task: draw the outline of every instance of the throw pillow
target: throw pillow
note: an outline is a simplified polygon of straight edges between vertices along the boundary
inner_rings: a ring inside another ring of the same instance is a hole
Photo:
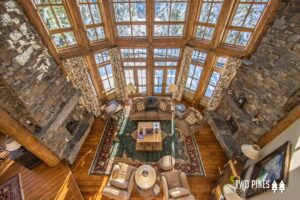
[[[189,113],[187,117],[186,116],[185,120],[189,125],[193,125],[197,123],[198,121],[198,119],[196,115],[194,115],[196,114],[192,112],[190,113]]]
[[[145,110],[145,103],[141,101],[136,104],[137,111],[141,111]]]
[[[159,108],[163,111],[167,111],[167,103],[163,102],[165,101],[160,101]]]
[[[125,179],[126,181],[130,181],[129,180],[131,176],[134,171],[134,168],[131,166],[123,163],[119,163],[120,169],[116,178],[117,179]]]
[[[164,173],[163,174],[166,179],[166,182],[167,180],[169,190],[175,188],[182,187],[181,178],[180,180],[180,175],[181,171],[177,170],[173,170],[175,171],[172,171]]]
[[[187,195],[191,194],[190,193],[189,189],[181,188],[174,188],[170,190],[169,189],[169,193],[172,198],[176,198],[181,197]]]
[[[128,185],[128,181],[127,181],[123,179],[118,179],[118,178],[116,179],[111,179],[110,182],[111,185],[120,189],[127,189]]]

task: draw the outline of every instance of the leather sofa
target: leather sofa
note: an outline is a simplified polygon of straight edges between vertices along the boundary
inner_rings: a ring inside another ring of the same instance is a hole
[[[130,112],[130,119],[133,120],[171,120],[172,118],[172,110],[173,110],[170,98],[164,97],[156,97],[151,96],[147,97],[142,97],[134,98],[133,101]],[[137,105],[144,105],[144,109],[140,109],[138,108],[139,106]],[[164,104],[165,109],[162,109],[162,104]]]

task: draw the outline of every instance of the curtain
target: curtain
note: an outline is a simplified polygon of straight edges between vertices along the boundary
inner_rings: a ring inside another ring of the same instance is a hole
[[[181,63],[181,67],[179,73],[176,84],[177,88],[176,92],[174,92],[173,97],[173,99],[176,99],[177,101],[181,101],[183,93],[187,78],[191,61],[192,60],[193,48],[191,47],[186,46],[184,50],[182,59]]]
[[[120,53],[119,49],[117,47],[109,50],[110,60],[112,66],[114,83],[115,85],[115,92],[118,99],[125,101],[128,99],[127,87],[126,84],[125,77],[122,65]]]
[[[207,109],[211,111],[215,110],[221,101],[221,100],[223,96],[223,92],[229,85],[232,80],[235,76],[238,70],[241,65],[241,60],[234,58],[229,58],[224,67],[225,70],[224,71],[220,79],[218,84],[215,89],[214,93],[210,100],[208,104]]]
[[[101,114],[100,109],[100,107],[94,87],[91,81],[90,76],[87,70],[87,66],[86,65],[83,57],[74,57],[63,60],[63,65],[67,73],[68,78],[70,79],[75,87],[81,91],[82,95],[80,102],[87,110],[87,111],[92,113],[97,117]]]

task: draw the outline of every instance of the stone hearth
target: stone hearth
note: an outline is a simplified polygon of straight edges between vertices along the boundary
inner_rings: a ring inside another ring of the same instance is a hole
[[[0,96],[0,106],[9,113],[29,130],[56,154],[62,159],[66,159],[70,162],[73,161],[92,123],[93,117],[87,113],[85,109],[79,106],[79,101],[81,96],[80,91],[76,90],[70,81],[68,81],[60,68],[41,41],[38,35],[28,21],[25,15],[15,0],[0,1]],[[77,125],[70,133],[66,128],[69,121],[77,121]]]

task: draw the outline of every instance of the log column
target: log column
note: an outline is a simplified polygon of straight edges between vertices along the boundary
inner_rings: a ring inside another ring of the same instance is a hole
[[[32,133],[15,119],[4,110],[0,107],[0,130],[15,140],[19,143],[25,148],[41,159],[44,162],[51,167],[53,167],[57,165],[60,161],[58,157],[36,138],[34,137]]]

